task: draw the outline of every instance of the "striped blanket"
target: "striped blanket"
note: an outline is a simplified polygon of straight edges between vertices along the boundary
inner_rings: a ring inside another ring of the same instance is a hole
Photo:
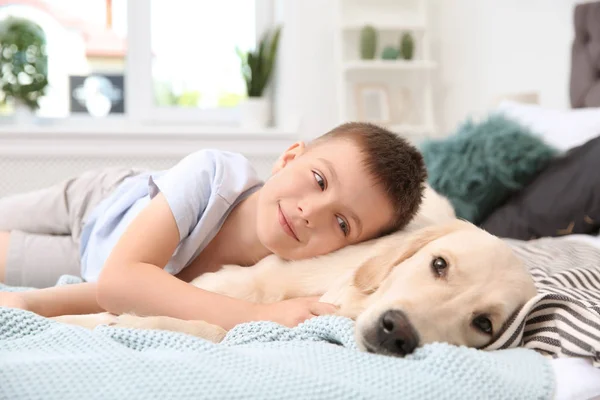
[[[538,295],[529,301],[507,325],[498,337],[486,350],[504,349],[519,345],[533,349],[555,358],[569,356],[591,358],[595,367],[600,367],[600,250],[584,242],[580,242],[566,238],[543,238],[526,242],[508,239],[507,241],[524,261],[531,273],[538,289]]]

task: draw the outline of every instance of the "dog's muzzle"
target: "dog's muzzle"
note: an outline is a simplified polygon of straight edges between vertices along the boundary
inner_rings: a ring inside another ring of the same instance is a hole
[[[419,344],[419,336],[403,311],[391,309],[383,313],[378,320],[369,333],[370,338],[368,347],[370,351],[378,353],[385,353],[397,356],[404,356],[413,352]]]

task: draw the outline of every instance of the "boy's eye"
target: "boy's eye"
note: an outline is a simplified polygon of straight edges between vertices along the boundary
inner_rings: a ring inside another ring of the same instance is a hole
[[[313,171],[313,176],[314,176],[317,183],[323,192],[324,189],[325,191],[326,185],[324,178],[318,173]]]
[[[342,218],[338,216],[337,217],[337,221],[341,229],[345,236],[347,236],[349,232],[349,227],[346,221]]]

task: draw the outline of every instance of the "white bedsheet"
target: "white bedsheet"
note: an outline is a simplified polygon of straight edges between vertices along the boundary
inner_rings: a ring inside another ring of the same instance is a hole
[[[581,358],[558,358],[550,361],[554,370],[556,379],[555,400],[579,400],[600,399],[600,369],[592,367],[591,361]]]
[[[555,400],[600,400],[600,369],[592,366],[590,361],[579,358],[560,358],[551,360],[552,365],[556,376],[556,381]],[[569,235],[564,238],[571,240],[584,241],[596,247],[600,248],[600,237],[587,235]]]

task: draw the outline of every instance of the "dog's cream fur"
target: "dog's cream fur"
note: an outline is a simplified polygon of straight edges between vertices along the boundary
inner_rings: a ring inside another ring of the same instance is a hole
[[[418,336],[418,345],[439,341],[479,348],[489,343],[493,336],[519,307],[536,294],[533,282],[521,262],[504,242],[469,223],[456,219],[452,207],[446,199],[427,187],[424,200],[419,213],[404,231],[345,248],[327,255],[301,261],[285,262],[273,254],[251,267],[225,266],[217,272],[203,274],[190,283],[203,289],[254,302],[269,303],[296,297],[322,295],[321,301],[339,305],[339,314],[356,319],[356,337],[362,349],[385,353],[374,332],[381,327],[381,315],[388,310],[401,310]],[[92,328],[103,323],[123,327],[173,330],[198,336],[217,342],[227,333],[222,328],[200,321],[185,321],[167,317],[138,317],[131,315],[116,316],[105,313],[80,316],[63,316],[53,318],[59,321]],[[493,323],[492,335],[481,332],[472,323],[477,316],[485,316]],[[449,264],[442,277],[437,275],[432,267],[432,260],[440,256]]]

